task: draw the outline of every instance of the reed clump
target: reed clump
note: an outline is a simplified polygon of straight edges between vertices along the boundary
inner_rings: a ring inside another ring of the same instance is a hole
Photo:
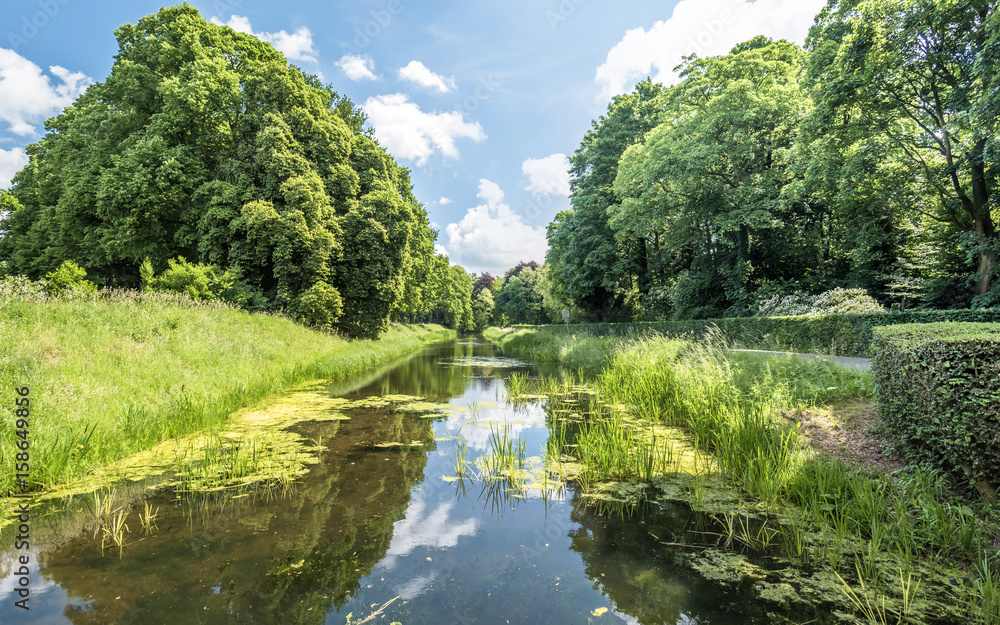
[[[872,376],[826,363],[731,353],[711,338],[698,342],[654,337],[618,343],[608,364],[596,378],[591,395],[595,400],[580,420],[566,421],[558,409],[550,426],[549,458],[560,458],[568,452],[586,466],[580,474],[585,484],[607,480],[644,480],[667,467],[653,437],[640,435],[654,424],[680,427],[690,435],[698,449],[714,459],[714,470],[773,514],[799,520],[762,534],[734,525],[732,532],[750,544],[780,542],[793,560],[828,566],[837,574],[857,580],[854,585],[844,584],[843,592],[866,621],[876,623],[906,622],[929,590],[920,578],[932,567],[948,566],[968,572],[968,581],[934,593],[951,593],[951,602],[966,607],[972,623],[1000,625],[997,549],[1000,544],[1000,512],[995,504],[965,502],[941,473],[915,466],[891,476],[814,453],[805,443],[796,424],[781,416],[790,409],[828,404],[842,399],[872,397]],[[522,346],[530,341],[530,334],[522,330]]]

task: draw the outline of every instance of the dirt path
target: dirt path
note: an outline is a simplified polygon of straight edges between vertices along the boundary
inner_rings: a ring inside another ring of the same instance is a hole
[[[790,421],[803,423],[801,431],[807,441],[830,456],[854,465],[881,470],[888,474],[906,467],[905,459],[896,452],[886,452],[892,449],[892,441],[882,430],[874,403],[863,400],[851,400],[829,407],[790,412],[785,415]]]

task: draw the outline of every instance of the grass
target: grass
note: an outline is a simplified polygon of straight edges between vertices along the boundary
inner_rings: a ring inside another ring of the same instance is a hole
[[[953,603],[966,603],[974,623],[1000,625],[996,553],[1000,540],[996,507],[984,502],[977,511],[953,493],[942,474],[914,467],[893,477],[825,457],[808,448],[795,425],[780,416],[783,411],[872,395],[871,374],[842,369],[826,362],[730,353],[713,344],[656,338],[607,342],[612,352],[595,382],[593,393],[601,407],[591,409],[586,425],[572,424],[574,435],[567,436],[562,421],[550,424],[550,432],[558,432],[557,443],[550,443],[549,452],[571,453],[587,466],[582,473],[587,483],[604,480],[645,480],[669,465],[652,438],[640,436],[645,423],[679,426],[689,433],[699,448],[711,454],[725,479],[762,504],[767,512],[799,515],[808,536],[789,529],[759,533],[738,525],[730,529],[747,544],[783,543],[792,558],[828,564],[834,572],[857,577],[861,587],[860,595],[845,583],[845,593],[868,622],[888,623],[907,618],[916,598],[924,589],[913,571],[927,571],[942,564],[971,571],[970,583],[954,591]],[[505,342],[503,336],[493,338],[523,354],[531,352],[532,333],[521,329]],[[560,354],[577,339],[564,336],[562,348],[553,342],[560,335],[549,332],[538,338],[547,353]],[[823,553],[807,554],[810,536],[821,538]],[[640,425],[625,423],[620,409],[639,419]]]
[[[121,294],[91,301],[53,298],[42,301],[0,298],[0,385],[7,389],[30,388],[29,436],[31,457],[29,490],[36,490],[91,473],[99,467],[178,436],[212,429],[224,423],[230,414],[290,386],[310,379],[342,377],[368,368],[419,347],[426,341],[453,335],[439,326],[394,326],[378,341],[352,341],[312,330],[279,316],[248,313],[222,306],[196,306],[177,297]],[[14,490],[16,440],[13,395],[0,408],[0,493]]]

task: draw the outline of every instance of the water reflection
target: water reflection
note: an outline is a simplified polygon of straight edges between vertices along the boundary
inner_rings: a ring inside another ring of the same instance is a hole
[[[121,559],[110,552],[101,555],[100,540],[77,529],[40,549],[42,579],[33,579],[32,611],[14,612],[9,576],[0,581],[0,623],[325,623],[343,625],[349,612],[358,620],[393,597],[400,598],[386,609],[386,620],[417,624],[602,623],[682,624],[771,622],[766,611],[749,600],[747,586],[720,587],[704,581],[685,564],[683,549],[663,546],[692,528],[693,519],[685,507],[644,508],[628,519],[584,504],[574,490],[515,492],[501,482],[449,481],[460,441],[464,439],[471,463],[489,451],[491,430],[501,427],[524,444],[527,458],[541,456],[548,435],[546,411],[535,401],[512,407],[504,403],[503,378],[515,370],[535,375],[553,372],[500,358],[492,346],[469,339],[431,346],[386,368],[330,385],[325,392],[353,400],[385,395],[412,395],[457,407],[438,417],[395,413],[391,406],[356,408],[340,423],[305,422],[294,428],[305,437],[324,441],[326,453],[292,491],[179,499],[173,494],[157,495],[152,504],[160,508],[156,531],[150,537],[133,530]],[[396,447],[378,446],[390,442],[407,443]]]

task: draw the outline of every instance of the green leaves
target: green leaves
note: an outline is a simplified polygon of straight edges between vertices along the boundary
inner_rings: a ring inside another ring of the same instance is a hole
[[[167,8],[118,29],[119,52],[109,78],[93,86],[61,115],[48,123],[51,132],[28,149],[31,161],[16,179],[9,212],[0,249],[11,270],[38,277],[68,258],[86,266],[106,284],[137,287],[143,258],[180,280],[195,298],[206,296],[207,265],[222,273],[236,272],[266,299],[266,306],[285,309],[321,326],[335,327],[354,336],[376,337],[404,295],[418,301],[419,286],[403,282],[425,280],[435,240],[424,211],[413,196],[408,175],[363,129],[364,116],[350,102],[288,64],[281,54],[257,38],[206,22],[195,8],[186,5]],[[194,259],[195,264],[175,264],[178,256]]]

